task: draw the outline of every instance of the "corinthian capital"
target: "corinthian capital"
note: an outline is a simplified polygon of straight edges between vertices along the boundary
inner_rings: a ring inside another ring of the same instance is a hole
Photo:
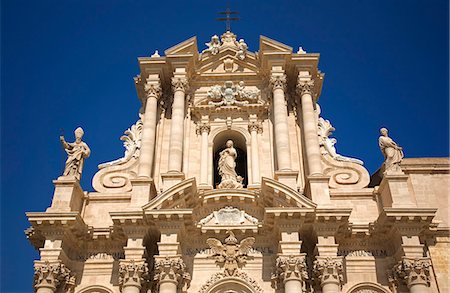
[[[312,91],[314,87],[314,80],[309,79],[305,80],[300,78],[299,77],[296,88],[297,92],[301,95],[306,94],[312,94]]]
[[[393,270],[395,274],[399,280],[403,280],[408,287],[409,288],[414,285],[419,284],[430,286],[430,271],[431,263],[428,258],[417,259],[413,259],[405,258],[394,266]]]
[[[174,258],[165,257],[167,258],[156,260],[155,265],[155,271],[154,280],[158,282],[159,284],[167,281],[176,283],[178,287],[184,288],[183,290],[189,288],[191,279],[190,274],[186,271],[186,266],[181,258],[178,257]]]
[[[44,263],[38,263],[35,265],[34,278],[34,287],[36,291],[39,288],[51,288],[54,292],[57,287],[61,284],[71,280],[70,269],[66,268],[64,264],[60,263],[54,263],[52,264],[47,261]]]
[[[304,254],[299,256],[279,256],[276,260],[276,269],[272,276],[272,286],[275,288],[280,288],[280,285],[290,280],[297,280],[303,283],[304,287],[308,276],[305,258]]]
[[[172,83],[173,91],[181,91],[186,92],[186,91],[188,88],[188,82],[187,78],[183,76],[179,77],[176,76],[172,78]]]
[[[253,131],[257,131],[255,132],[261,133],[262,131],[262,127],[260,123],[255,121],[251,122],[250,122],[248,126],[249,132],[251,133]]]
[[[326,258],[321,258],[317,259],[314,263],[314,272],[320,282],[322,286],[327,283],[337,283],[342,286],[343,278],[343,269],[342,258],[334,257],[328,257]]]
[[[145,85],[144,84],[144,89],[146,93],[147,98],[152,97],[159,98],[161,94],[161,85],[159,81],[159,80],[152,79],[148,78]]]
[[[210,125],[207,123],[201,123],[197,125],[196,129],[196,133],[200,135],[204,132],[209,133],[210,131]]]
[[[142,284],[147,280],[149,272],[147,264],[143,260],[136,262],[133,260],[127,261],[129,260],[125,260],[120,263],[119,270],[119,284],[121,288],[128,286],[132,286],[141,288]]]
[[[280,75],[271,75],[269,80],[269,84],[272,89],[273,90],[277,89],[281,89],[285,90],[287,81],[285,73]]]

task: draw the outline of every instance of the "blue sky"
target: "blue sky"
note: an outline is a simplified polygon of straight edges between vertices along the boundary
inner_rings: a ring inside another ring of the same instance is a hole
[[[35,1],[1,0],[1,260],[0,292],[32,292],[33,261],[39,255],[26,240],[23,230],[28,227],[25,211],[44,211],[50,204],[53,191],[52,180],[60,175],[65,160],[58,138],[62,128],[69,141],[73,141],[73,130],[80,125],[86,130],[84,140],[91,146],[92,154],[86,163],[81,186],[86,190],[92,190],[91,179],[99,163],[120,157],[124,152],[119,137],[136,120],[139,106],[132,77],[139,73],[136,57],[151,55],[157,48],[160,52],[196,34],[200,51],[211,35],[224,33],[225,25],[216,21],[216,12],[226,9],[226,1],[161,1],[47,0]],[[449,156],[449,109],[448,86],[449,72],[448,1],[440,0],[407,1],[401,0],[370,0],[253,1],[231,1],[231,7],[241,12],[241,21],[232,25],[232,30],[247,42],[251,51],[257,51],[260,34],[294,47],[302,46],[307,52],[321,52],[319,67],[326,74],[320,102],[323,116],[334,124],[338,153],[363,159],[371,174],[382,164],[382,156],[377,146],[378,130],[383,126],[389,128],[391,137],[404,147],[406,157],[424,157]]]

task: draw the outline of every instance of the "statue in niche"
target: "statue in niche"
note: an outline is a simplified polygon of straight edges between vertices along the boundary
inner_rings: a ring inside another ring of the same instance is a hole
[[[60,136],[60,141],[68,156],[65,165],[63,176],[72,176],[79,180],[80,180],[84,163],[84,159],[90,157],[90,149],[86,143],[81,140],[84,134],[83,128],[79,127],[74,131],[75,137],[75,142],[71,143],[66,142],[63,135]]]
[[[219,39],[220,38],[216,35],[215,35],[211,37],[211,41],[209,43],[205,43],[205,44],[208,48],[202,51],[202,53],[209,52],[213,55],[215,55],[219,53],[219,49],[221,45]]]
[[[398,146],[388,135],[388,130],[385,128],[381,128],[380,131],[381,136],[379,138],[379,146],[382,153],[385,159],[384,166],[384,174],[399,174],[403,173],[401,169],[400,164],[404,156],[402,147]]]
[[[221,177],[221,182],[217,188],[223,189],[228,188],[243,188],[242,184],[243,178],[236,173],[235,169],[236,165],[235,161],[237,157],[237,152],[233,145],[233,141],[229,139],[226,143],[226,148],[220,152],[220,156],[218,164],[218,170]]]

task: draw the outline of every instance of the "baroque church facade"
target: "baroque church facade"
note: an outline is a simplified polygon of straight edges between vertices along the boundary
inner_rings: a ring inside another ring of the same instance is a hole
[[[332,293],[449,292],[448,253],[450,248],[448,207],[450,178],[449,158],[403,158],[402,149],[382,129],[379,143],[386,160],[371,177],[360,160],[340,155],[336,150],[332,124],[321,115],[318,102],[325,76],[318,68],[319,54],[293,51],[291,47],[263,36],[260,37],[259,51],[250,53],[244,41],[228,30],[221,36],[213,36],[205,49],[199,53],[196,37],[191,38],[169,49],[161,57],[157,52],[149,57],[138,58],[140,74],[134,78],[138,97],[142,104],[137,122],[126,130],[122,138],[125,149],[124,157],[101,165],[92,180],[94,191],[86,193],[80,185],[83,163],[90,153],[88,144],[82,141],[83,129],[77,128],[73,144],[60,137],[68,157],[63,175],[53,181],[55,189],[51,206],[44,212],[30,212],[26,214],[31,225],[26,234],[31,243],[40,253],[40,259],[35,260],[34,289],[37,293],[73,292],[80,293],[198,292],[203,293],[321,292]]]

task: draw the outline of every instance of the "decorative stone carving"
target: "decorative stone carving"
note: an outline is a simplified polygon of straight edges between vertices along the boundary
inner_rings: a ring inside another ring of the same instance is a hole
[[[237,152],[233,145],[233,140],[228,140],[226,144],[226,148],[219,153],[220,156],[218,164],[218,170],[221,177],[221,182],[218,186],[219,189],[238,189],[243,187],[242,184],[243,178],[240,176],[238,176],[235,170],[236,165],[235,161],[237,157]]]
[[[248,48],[247,44],[245,43],[244,39],[240,39],[237,45],[238,47],[238,51],[236,53],[236,57],[241,60],[243,60],[245,59]]]
[[[257,103],[260,95],[260,90],[251,90],[245,89],[245,84],[243,81],[239,82],[238,86],[235,86],[232,81],[226,81],[223,86],[216,85],[211,87],[207,94],[209,101],[209,105],[220,106],[229,106],[236,105],[240,106],[245,105],[251,103]]]
[[[385,128],[381,128],[380,131],[381,136],[379,138],[379,146],[382,153],[385,159],[384,166],[384,174],[403,174],[401,169],[400,164],[404,156],[402,147],[398,146],[388,135],[388,130]]]
[[[188,81],[186,77],[173,77],[171,82],[172,82],[173,91],[181,91],[186,92],[188,88]]]
[[[60,263],[51,263],[47,261],[44,263],[36,264],[34,274],[34,285],[35,291],[42,287],[46,288],[50,288],[54,291],[61,285],[63,285],[70,289],[71,283],[74,282],[74,275],[71,275],[70,271],[64,264]]]
[[[314,272],[322,287],[325,283],[336,283],[342,286],[343,280],[343,269],[342,258],[336,258],[326,257],[328,258],[317,259],[314,263]]]
[[[312,94],[314,86],[314,80],[309,80],[311,79],[305,80],[301,79],[301,77],[299,77],[296,88],[298,93],[302,96],[302,95],[307,94]]]
[[[248,129],[251,134],[252,131],[256,131],[257,133],[261,133],[263,129],[261,125],[262,124],[256,121],[252,121],[254,122],[250,122],[248,126]]]
[[[155,265],[154,276],[154,280],[160,284],[165,281],[176,282],[177,286],[183,289],[183,292],[186,292],[190,285],[191,277],[187,271],[186,266],[182,259],[178,257],[172,258],[167,257],[165,258],[156,260]]]
[[[209,133],[210,131],[210,125],[207,123],[199,123],[201,124],[197,124],[196,128],[196,132],[199,136],[200,135],[204,132],[205,132]]]
[[[149,274],[148,265],[144,261],[136,262],[133,260],[129,261],[121,261],[119,268],[119,284],[120,288],[128,286],[132,286],[141,288],[144,283],[148,281]]]
[[[394,266],[393,272],[398,280],[402,280],[406,284],[408,288],[418,284],[423,285],[430,286],[430,275],[431,263],[428,258],[418,259],[411,259],[405,258]]]
[[[125,148],[125,152],[123,157],[119,159],[110,162],[99,164],[98,167],[100,169],[111,166],[120,165],[127,163],[130,159],[135,158],[135,159],[139,158],[141,145],[141,138],[143,126],[142,117],[140,114],[140,119],[123,133],[126,135],[121,136],[119,140],[123,141],[123,145]]]
[[[284,283],[290,280],[297,280],[301,282],[302,286],[303,292],[306,292],[308,276],[306,263],[304,255],[298,256],[285,256],[281,255],[276,260],[276,269],[271,278],[272,283],[272,287],[276,289],[281,288]]]
[[[340,161],[356,163],[356,164],[363,165],[363,161],[353,158],[343,156],[337,153],[336,149],[334,145],[336,144],[337,140],[334,138],[329,138],[329,137],[335,129],[332,125],[329,120],[325,120],[325,119],[319,116],[318,124],[319,144],[323,147],[322,151],[322,155],[328,155],[335,160]]]
[[[269,81],[269,86],[273,89],[271,90],[279,89],[283,89],[285,92],[287,81],[287,79],[285,74],[280,74],[282,75],[271,75]]]
[[[146,81],[147,81],[144,86],[144,89],[146,93],[146,96],[147,98],[152,97],[159,98],[161,94],[161,86],[159,81],[152,80],[149,76]]]
[[[75,142],[71,143],[66,142],[63,135],[60,136],[60,141],[68,156],[65,165],[63,176],[71,176],[80,181],[84,163],[84,159],[88,158],[90,155],[90,149],[86,143],[81,140],[84,134],[83,128],[79,127],[74,131],[75,137]]]
[[[201,226],[202,225],[214,223],[216,225],[221,225],[225,226],[234,225],[240,225],[247,221],[253,224],[258,224],[259,220],[249,215],[244,211],[230,206],[228,206],[212,213],[198,222]]]
[[[347,254],[347,256],[354,257],[364,257],[373,256],[373,253],[369,251],[361,250],[354,250],[356,251],[352,251]]]
[[[207,243],[213,251],[213,256],[216,260],[216,264],[224,268],[224,272],[230,276],[232,276],[237,269],[243,267],[246,263],[247,258],[250,250],[255,242],[255,238],[251,237],[244,238],[238,245],[238,241],[232,231],[226,231],[229,235],[225,240],[223,245],[218,239],[212,238],[207,238]]]
[[[232,275],[227,274],[229,273],[224,272],[220,272],[213,275],[212,276],[205,284],[201,286],[200,290],[197,292],[201,293],[205,293],[210,292],[210,288],[211,288],[218,283],[223,281],[230,280],[231,283],[233,281],[231,280],[236,280],[243,281],[248,284],[253,288],[254,292],[260,293],[264,292],[263,291],[259,284],[244,272],[243,271],[235,270]]]
[[[211,37],[211,41],[205,44],[207,47],[207,49],[203,50],[202,53],[209,53],[213,55],[215,55],[219,53],[219,49],[221,45],[219,38],[217,35],[215,35]]]

